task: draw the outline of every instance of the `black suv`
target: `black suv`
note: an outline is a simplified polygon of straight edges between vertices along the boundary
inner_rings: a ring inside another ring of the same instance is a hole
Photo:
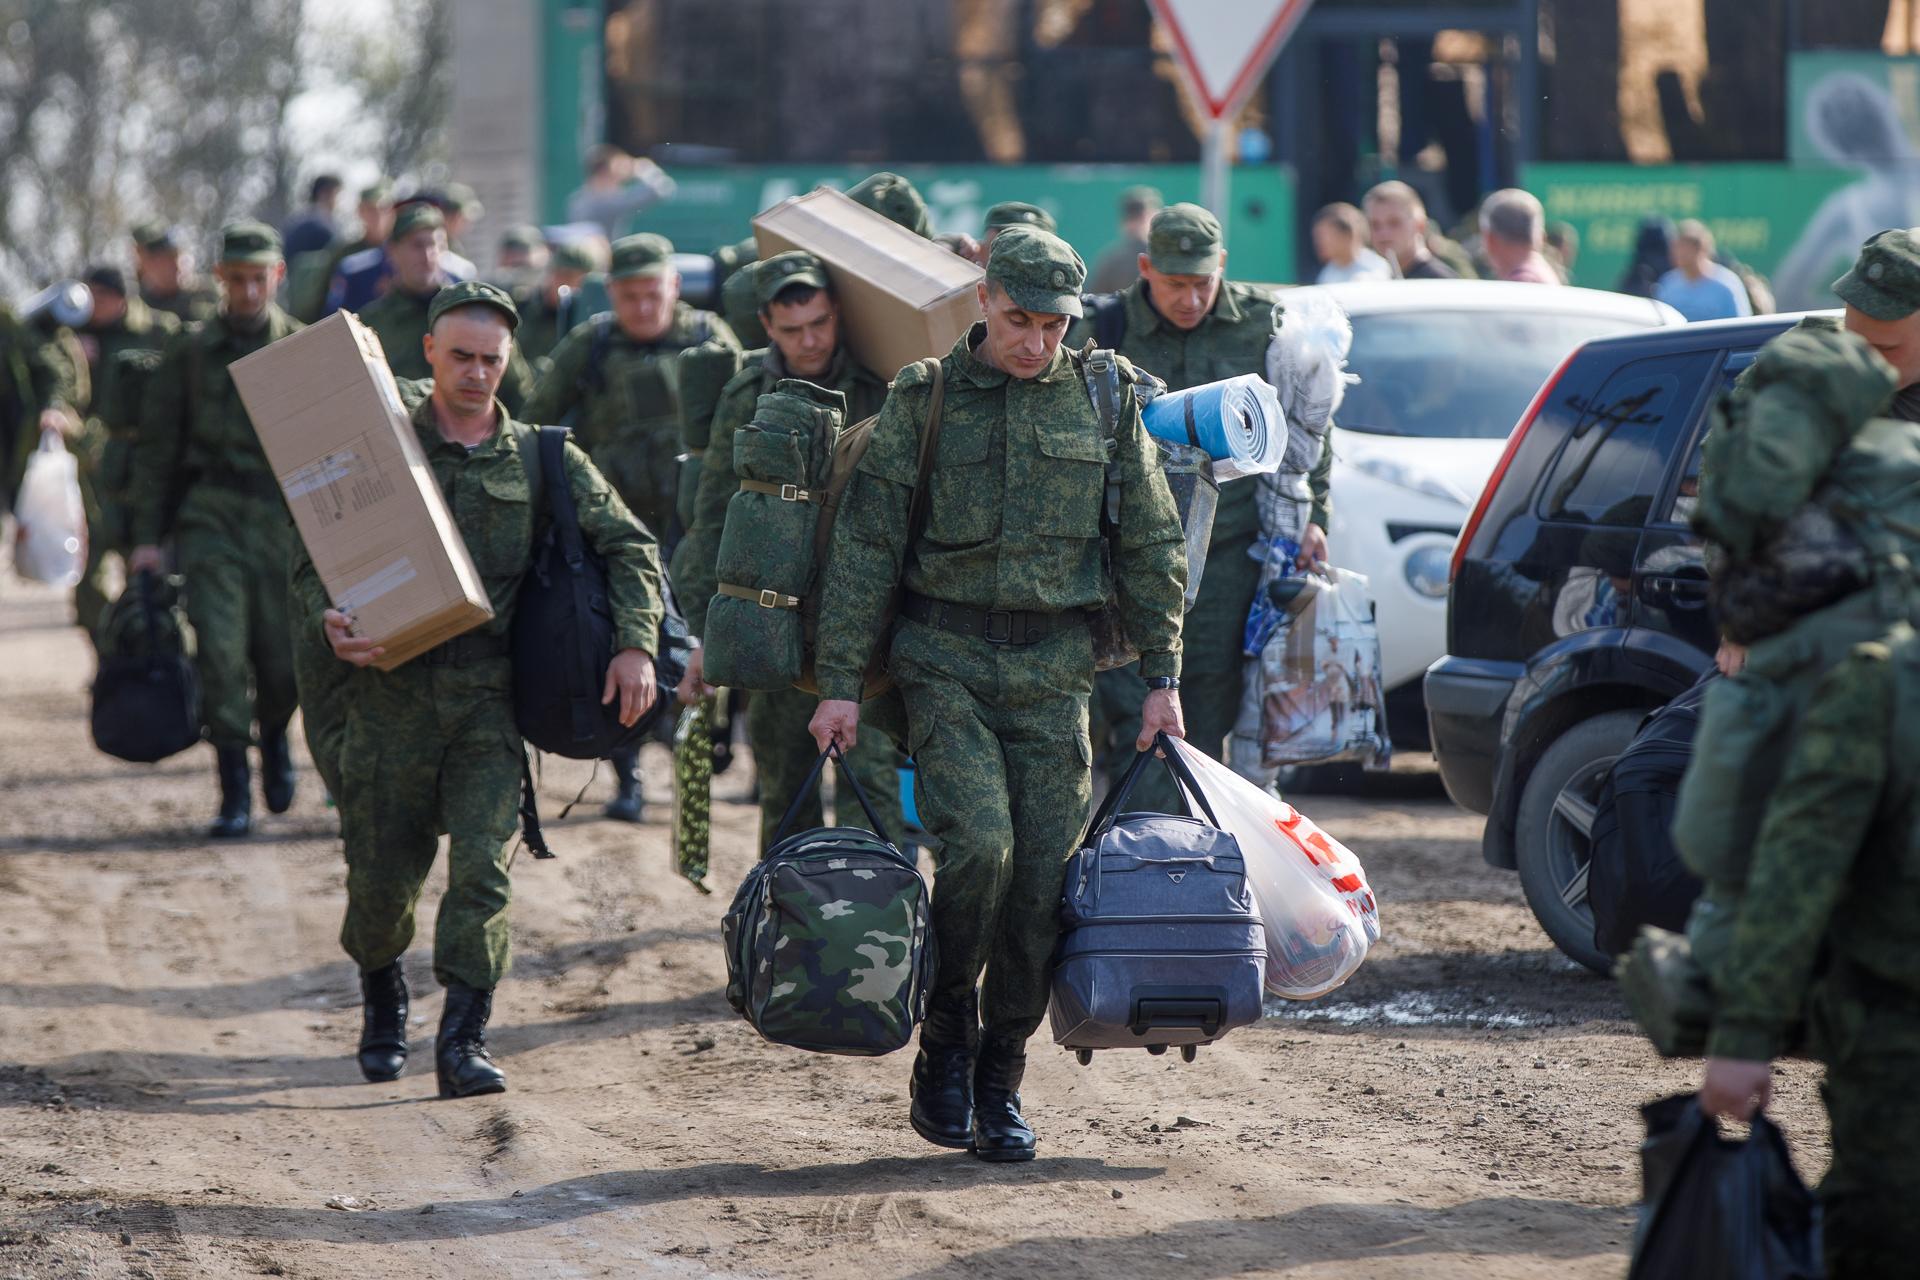
[[[1536,393],[1455,545],[1448,610],[1447,653],[1430,668],[1423,683],[1433,747],[1447,791],[1459,805],[1487,815],[1482,854],[1491,865],[1518,870],[1529,905],[1551,938],[1569,956],[1602,973],[1611,962],[1595,945],[1586,889],[1589,836],[1600,782],[1645,715],[1694,682],[1711,663],[1717,644],[1701,550],[1686,522],[1697,491],[1701,444],[1713,402],[1763,345],[1798,317],[1773,316],[1658,329],[1591,341],[1576,350]]]

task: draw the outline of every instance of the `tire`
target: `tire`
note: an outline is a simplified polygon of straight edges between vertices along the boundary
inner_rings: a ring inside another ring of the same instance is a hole
[[[1640,711],[1613,711],[1581,721],[1557,737],[1540,756],[1520,797],[1515,836],[1518,872],[1528,905],[1544,930],[1563,953],[1597,974],[1610,974],[1613,960],[1595,944],[1593,915],[1584,897],[1592,817],[1600,786],[1612,764],[1630,742],[1645,714]]]

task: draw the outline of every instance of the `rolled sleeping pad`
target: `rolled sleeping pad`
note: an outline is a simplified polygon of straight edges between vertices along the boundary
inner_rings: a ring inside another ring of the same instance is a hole
[[[1288,427],[1276,391],[1260,374],[1246,374],[1180,391],[1162,393],[1143,407],[1143,421],[1150,435],[1170,442],[1199,446],[1214,460],[1213,477],[1218,482],[1273,472],[1280,464],[1288,439]]]

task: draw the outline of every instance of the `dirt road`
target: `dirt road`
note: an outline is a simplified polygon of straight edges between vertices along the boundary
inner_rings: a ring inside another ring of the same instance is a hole
[[[359,1020],[354,970],[335,944],[344,878],[333,822],[308,774],[296,809],[235,846],[199,839],[215,798],[205,749],[152,768],[121,765],[92,751],[83,719],[90,657],[55,598],[7,583],[0,599],[0,1277],[509,1277],[644,1276],[907,1277],[1145,1276],[1600,1277],[1622,1274],[1637,1190],[1638,1104],[1688,1082],[1632,1035],[1610,986],[1562,962],[1527,914],[1514,879],[1479,862],[1478,820],[1451,808],[1426,777],[1377,800],[1311,798],[1302,806],[1360,853],[1383,905],[1384,939],[1349,987],[1204,1051],[1196,1064],[1108,1053],[1086,1070],[1039,1037],[1025,1093],[1042,1156],[1027,1166],[990,1166],[925,1145],[904,1124],[907,1053],[873,1061],[826,1058],[767,1046],[726,1007],[716,919],[752,855],[750,809],[717,802],[714,898],[672,875],[663,825],[626,828],[578,817],[551,829],[559,861],[516,864],[516,969],[499,993],[494,1044],[512,1092],[464,1102],[435,1101],[429,1047],[437,1013],[423,936],[407,959],[417,1001],[415,1066],[397,1084],[361,1084],[351,1058]],[[1824,1135],[1811,1071],[1791,1069],[1774,1105],[1810,1176],[1825,1166]],[[585,781],[584,769],[550,768],[543,801],[554,811]],[[717,780],[718,799],[737,801],[746,781],[736,772]],[[650,794],[663,795],[664,759],[648,759]]]

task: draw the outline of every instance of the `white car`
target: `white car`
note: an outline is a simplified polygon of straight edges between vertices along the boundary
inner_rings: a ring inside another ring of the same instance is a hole
[[[1348,369],[1360,377],[1334,417],[1330,554],[1336,565],[1368,575],[1376,602],[1390,725],[1402,746],[1425,746],[1426,728],[1420,678],[1444,652],[1449,563],[1456,536],[1495,466],[1510,433],[1538,388],[1566,356],[1589,339],[1640,328],[1684,323],[1678,312],[1656,301],[1589,289],[1487,281],[1393,281],[1309,286],[1281,294],[1281,299],[1314,290],[1333,296],[1350,315],[1354,334]]]

